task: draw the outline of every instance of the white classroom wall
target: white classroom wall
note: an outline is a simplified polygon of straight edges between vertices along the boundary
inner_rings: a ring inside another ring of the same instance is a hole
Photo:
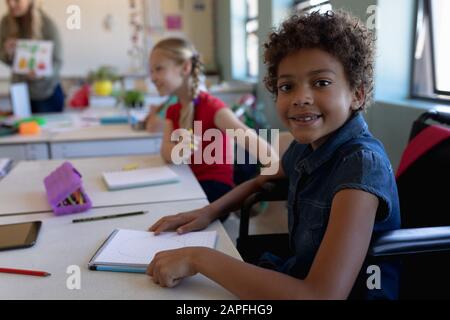
[[[59,28],[63,40],[64,62],[62,73],[62,77],[85,77],[89,71],[106,64],[116,66],[122,74],[128,74],[133,72],[137,62],[129,57],[127,53],[132,46],[131,41],[132,30],[129,23],[130,16],[129,0],[41,0],[44,11],[51,16]],[[153,16],[149,12],[156,7],[161,10],[163,31],[146,28],[149,33],[146,38],[142,33],[138,44],[145,50],[140,60],[144,66],[138,69],[140,73],[146,73],[145,64],[149,49],[155,41],[170,35],[185,36],[192,40],[202,54],[206,64],[211,69],[215,69],[216,64],[214,51],[213,0],[202,0],[203,9],[198,9],[199,0],[137,0],[136,3],[144,8],[140,17],[147,27],[152,23],[148,20]],[[67,8],[71,5],[78,5],[81,10],[81,30],[70,30],[67,26],[67,21],[70,16],[67,12]],[[182,14],[182,30],[175,32],[166,32],[164,17],[168,14]],[[0,79],[9,79],[10,69],[0,63]],[[112,25],[112,30],[105,29],[104,22],[109,15],[111,17]],[[0,1],[0,16],[6,14],[7,10],[5,1]]]

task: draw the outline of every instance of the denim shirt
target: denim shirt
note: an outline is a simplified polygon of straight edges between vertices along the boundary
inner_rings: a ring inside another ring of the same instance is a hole
[[[288,209],[288,222],[291,248],[295,256],[285,263],[282,271],[295,277],[303,279],[307,276],[325,233],[330,215],[333,198],[340,191],[346,189],[356,189],[371,193],[379,198],[379,206],[374,227],[374,233],[381,231],[396,229],[400,228],[400,216],[398,195],[393,170],[389,160],[381,143],[372,136],[362,115],[356,114],[331,136],[324,144],[313,151],[310,145],[302,145],[295,141],[291,145],[283,157],[282,164],[284,171],[289,180]]]

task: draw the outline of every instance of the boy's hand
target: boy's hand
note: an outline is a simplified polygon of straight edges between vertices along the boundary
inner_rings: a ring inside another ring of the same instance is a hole
[[[184,248],[176,250],[167,251],[156,254],[153,260],[149,265],[146,273],[153,278],[153,282],[163,287],[171,288],[177,286],[181,281],[184,278],[196,275],[199,272],[194,268],[193,258],[194,254],[198,248],[190,247],[192,248]]]
[[[183,234],[188,233],[194,231],[202,230],[209,226],[212,220],[208,214],[208,211],[204,209],[195,210],[170,216],[164,217],[162,218],[149,228],[149,232],[154,232],[155,235],[158,235],[163,232],[171,231],[175,231],[179,234]]]

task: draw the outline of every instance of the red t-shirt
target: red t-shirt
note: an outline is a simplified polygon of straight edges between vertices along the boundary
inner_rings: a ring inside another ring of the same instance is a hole
[[[201,92],[194,106],[194,122],[198,122],[194,127],[194,135],[201,135],[202,139],[199,149],[192,155],[190,167],[199,181],[217,181],[232,186],[234,185],[233,178],[233,167],[229,158],[232,156],[232,144],[226,134],[215,126],[214,119],[217,112],[222,109],[227,107],[222,101],[205,92]],[[178,103],[169,107],[166,114],[166,118],[172,121],[174,131],[180,128],[179,123],[181,104]],[[215,138],[206,138],[213,141],[205,141],[205,132],[209,129],[214,129],[219,141],[215,142]],[[210,155],[214,158],[221,161],[214,161],[211,165],[211,160],[208,160]],[[205,162],[205,157],[208,157],[207,162]],[[199,121],[201,124],[201,129],[200,131]]]

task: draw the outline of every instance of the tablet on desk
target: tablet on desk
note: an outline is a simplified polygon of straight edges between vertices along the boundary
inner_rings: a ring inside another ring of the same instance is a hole
[[[32,247],[36,242],[39,232],[42,223],[39,220],[35,222],[24,223],[4,225],[0,225],[0,251]]]

